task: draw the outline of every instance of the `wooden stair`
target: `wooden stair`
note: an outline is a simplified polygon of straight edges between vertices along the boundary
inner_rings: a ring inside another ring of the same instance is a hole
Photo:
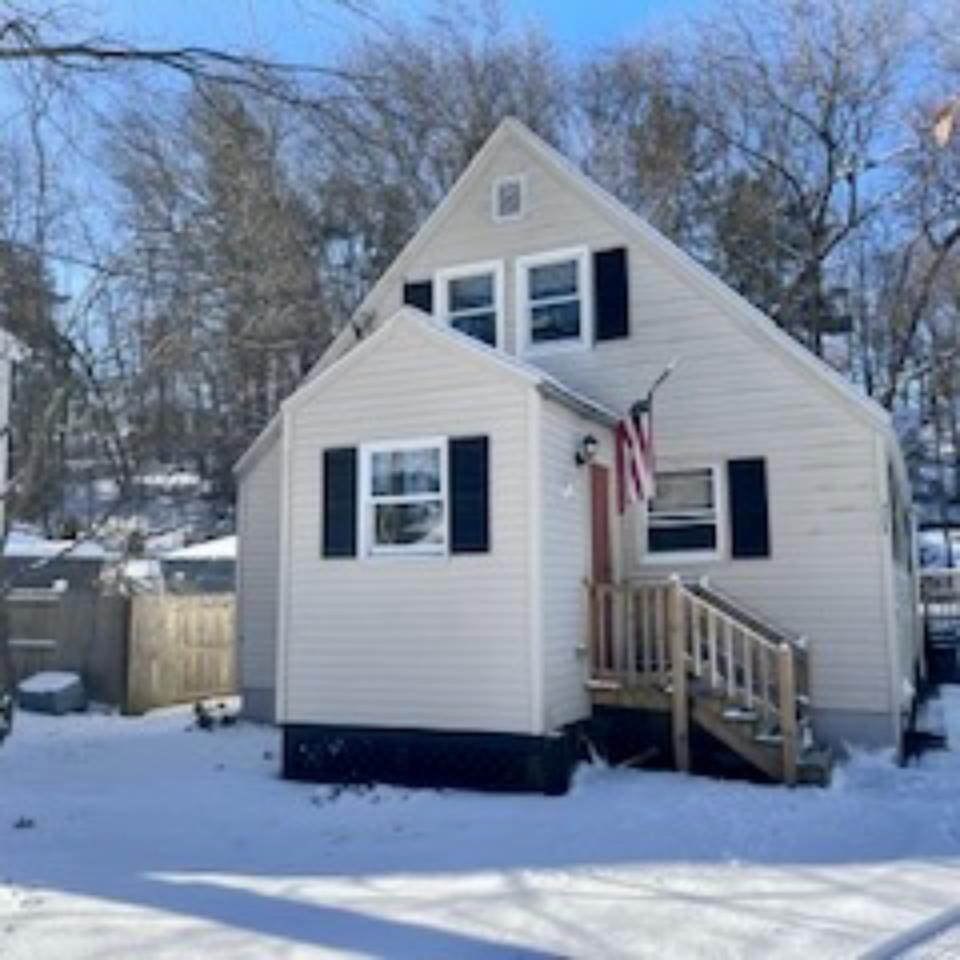
[[[690,769],[690,725],[697,726],[774,782],[828,784],[832,765],[831,754],[815,745],[810,724],[806,650],[801,638],[792,637],[738,607],[735,602],[700,583],[690,587],[675,577],[671,581],[622,585],[590,584],[591,677],[587,684],[594,704],[670,713],[674,756],[677,769]]]

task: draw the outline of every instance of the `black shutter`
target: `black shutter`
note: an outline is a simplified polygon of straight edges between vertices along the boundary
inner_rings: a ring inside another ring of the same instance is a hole
[[[450,508],[450,552],[454,554],[488,552],[490,548],[489,511],[489,442],[487,436],[476,436],[449,439],[448,464]]]
[[[433,313],[433,286],[431,280],[408,282],[404,284],[403,297],[404,304],[415,307],[429,314]]]
[[[326,557],[355,557],[357,552],[357,450],[351,447],[325,449],[323,453],[322,496],[323,500],[322,555]]]
[[[595,252],[593,259],[595,321],[595,337],[598,341],[625,337],[629,335],[629,303],[627,261],[627,251],[624,246]]]
[[[763,458],[729,460],[727,466],[730,514],[731,554],[733,558],[747,558],[766,557],[770,555],[770,548],[766,464]]]

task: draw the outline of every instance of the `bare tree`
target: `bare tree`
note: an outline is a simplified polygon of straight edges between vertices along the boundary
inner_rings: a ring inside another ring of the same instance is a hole
[[[355,304],[359,293],[385,269],[407,238],[440,200],[501,120],[515,115],[553,144],[566,145],[570,133],[572,88],[568,72],[544,32],[534,27],[515,29],[506,24],[497,4],[486,4],[477,9],[445,5],[426,21],[390,20],[367,31],[349,48],[338,66],[349,79],[327,82],[324,106],[308,116],[308,159],[300,167],[303,182],[311,184],[332,246],[331,270],[346,266],[344,306]]]

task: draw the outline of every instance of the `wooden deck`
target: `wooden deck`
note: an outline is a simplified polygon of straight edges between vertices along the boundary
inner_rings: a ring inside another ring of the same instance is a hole
[[[676,576],[670,580],[616,584],[589,583],[590,695],[596,704],[670,713],[675,764],[679,770],[690,770],[690,726],[695,723],[772,779],[792,785],[801,782],[822,782],[829,777],[829,756],[815,748],[809,721],[808,656],[804,639],[787,634],[703,583],[685,584]]]

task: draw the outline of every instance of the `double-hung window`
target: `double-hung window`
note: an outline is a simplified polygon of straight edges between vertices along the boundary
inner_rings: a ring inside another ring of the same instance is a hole
[[[446,444],[442,438],[368,445],[363,448],[361,475],[363,542],[369,554],[440,554],[446,552],[447,532]]]
[[[437,275],[439,294],[439,313],[452,327],[493,347],[501,343],[503,272],[502,261],[493,261],[485,263],[468,265],[440,270]]]
[[[649,503],[647,519],[647,544],[649,559],[654,562],[668,556],[675,559],[708,559],[720,555],[720,516],[717,469],[712,467],[660,472],[656,473],[656,495]]]
[[[585,247],[518,258],[517,271],[520,352],[565,345],[589,345],[591,337],[591,300],[590,296],[589,257]]]

